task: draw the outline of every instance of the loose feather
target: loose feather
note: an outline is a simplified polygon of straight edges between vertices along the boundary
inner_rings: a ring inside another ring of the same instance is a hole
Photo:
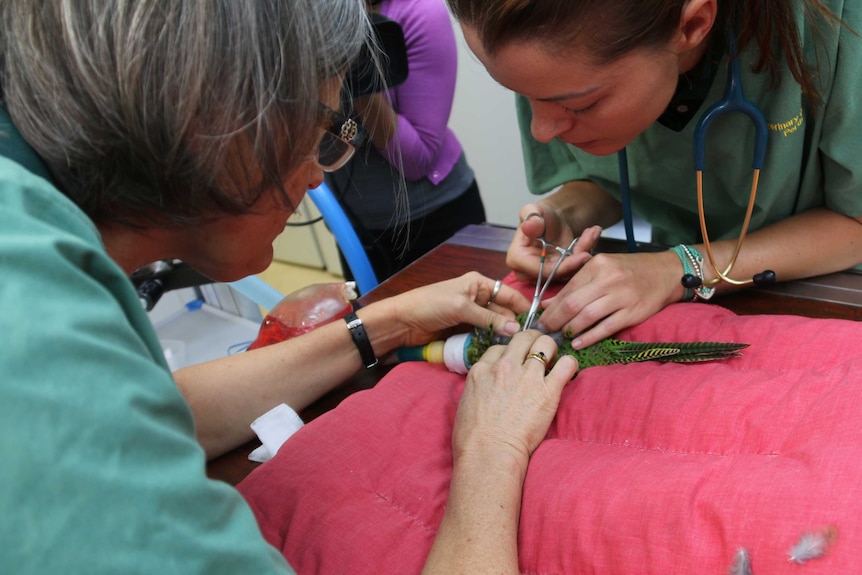
[[[823,557],[837,537],[837,528],[830,526],[820,531],[804,533],[799,540],[788,553],[788,560],[798,564],[802,564],[810,560]]]
[[[729,571],[729,575],[753,575],[751,567],[749,552],[744,548],[739,548],[734,556],[734,560]]]

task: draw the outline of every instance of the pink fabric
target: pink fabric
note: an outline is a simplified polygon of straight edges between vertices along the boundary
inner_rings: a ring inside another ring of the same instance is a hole
[[[738,316],[716,305],[677,303],[619,338],[643,341],[718,340],[751,343],[740,359],[693,365],[649,363],[587,369],[566,388],[556,420],[531,461],[525,485],[519,543],[522,573],[569,573],[635,574],[642,573],[727,573],[738,547],[749,549],[755,575],[859,573],[862,555],[862,325],[849,321],[808,319],[792,316]],[[255,511],[266,538],[283,552],[298,573],[419,573],[441,519],[451,471],[451,426],[465,379],[434,365],[411,363],[398,366],[372,390],[359,392],[291,437],[272,461],[260,467],[238,486]],[[788,552],[804,533],[829,526],[837,527],[838,537],[826,556],[800,566],[788,562]]]

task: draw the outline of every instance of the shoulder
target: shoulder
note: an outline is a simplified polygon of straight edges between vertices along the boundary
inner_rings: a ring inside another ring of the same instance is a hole
[[[24,226],[38,226],[52,229],[58,234],[70,233],[97,244],[99,243],[99,235],[95,226],[82,210],[55,187],[53,183],[32,171],[19,162],[0,156],[0,206],[3,210],[3,224],[0,228],[1,233],[7,233]]]
[[[444,0],[390,0],[383,5],[380,12],[385,16],[399,23],[403,28],[408,39],[411,35],[423,32],[430,33],[445,27],[452,30],[452,22]]]

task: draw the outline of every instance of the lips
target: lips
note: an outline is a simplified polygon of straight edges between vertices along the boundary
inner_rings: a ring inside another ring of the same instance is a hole
[[[617,152],[620,148],[615,146],[604,140],[593,140],[577,143],[569,143],[573,146],[589,154],[597,156],[606,156]]]

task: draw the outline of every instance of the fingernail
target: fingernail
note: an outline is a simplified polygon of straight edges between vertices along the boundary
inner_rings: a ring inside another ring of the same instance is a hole
[[[548,332],[547,328],[540,322],[534,327],[543,334],[547,334]]]
[[[582,345],[582,340],[578,339],[573,341],[571,345],[573,349],[578,350],[582,348],[583,344]]]
[[[520,329],[520,324],[516,321],[508,321],[504,326],[504,333],[511,335],[516,334]]]

